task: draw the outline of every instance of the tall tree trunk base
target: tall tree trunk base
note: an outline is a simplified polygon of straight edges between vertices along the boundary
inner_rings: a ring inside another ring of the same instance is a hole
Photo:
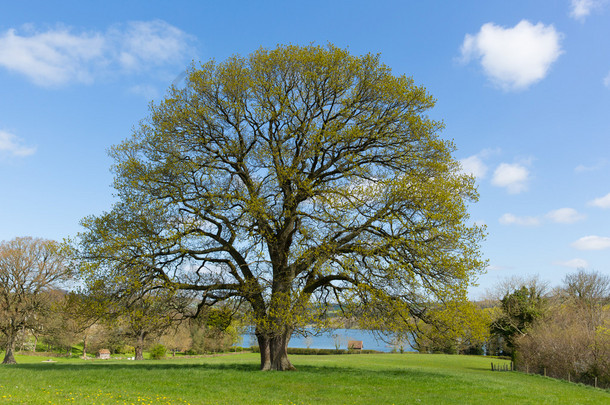
[[[5,355],[4,360],[3,358],[2,364],[17,364],[17,363],[14,357],[13,350],[10,346],[6,351]]]
[[[82,357],[83,359],[87,359],[87,336],[85,336],[83,340],[83,346]]]
[[[144,360],[143,353],[143,348],[141,347],[136,347],[135,350],[135,360]]]
[[[295,371],[296,369],[291,363],[288,358],[287,351],[287,347],[292,331],[286,331],[283,335],[271,337],[271,338],[262,335],[257,335],[261,357],[261,371]]]

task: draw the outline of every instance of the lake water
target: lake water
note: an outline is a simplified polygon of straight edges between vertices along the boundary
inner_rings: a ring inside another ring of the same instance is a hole
[[[323,349],[335,349],[337,340],[339,344],[339,349],[347,349],[348,340],[359,340],[363,341],[363,350],[374,350],[382,352],[390,352],[394,349],[398,351],[398,349],[379,339],[371,332],[366,330],[352,329],[338,329],[307,338],[300,335],[295,334],[291,339],[288,346],[290,348],[302,348]],[[241,346],[247,347],[259,345],[254,334],[247,333],[242,336]],[[409,346],[405,346],[404,351],[415,351]]]

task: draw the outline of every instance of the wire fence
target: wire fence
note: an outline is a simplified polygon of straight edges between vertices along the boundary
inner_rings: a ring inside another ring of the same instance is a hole
[[[581,384],[603,389],[610,390],[610,379],[601,379],[597,377],[568,371],[569,372],[562,372],[542,367],[531,367],[527,365],[517,365],[511,361],[510,363],[502,362],[504,363],[491,363],[491,371],[516,371],[528,374],[534,374],[561,380],[567,381],[572,383]]]

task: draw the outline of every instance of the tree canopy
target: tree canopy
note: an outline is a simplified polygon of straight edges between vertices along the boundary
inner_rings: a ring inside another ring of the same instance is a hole
[[[482,228],[468,224],[467,203],[478,199],[473,178],[460,173],[459,163],[453,158],[454,144],[439,137],[443,124],[426,116],[436,100],[408,76],[395,76],[377,55],[354,56],[342,48],[313,46],[260,49],[247,57],[235,56],[221,63],[211,61],[191,68],[184,88],[172,87],[163,101],[150,107],[150,117],[134,130],[133,136],[111,149],[118,201],[110,212],[82,220],[86,231],[80,235],[83,270],[92,280],[101,275],[147,288],[191,291],[201,307],[222,302],[248,306],[260,347],[262,369],[293,369],[285,352],[294,329],[320,321],[328,303],[339,304],[346,310],[364,308],[380,315],[405,319],[425,317],[427,303],[447,297],[463,296],[466,287],[484,267],[477,245],[483,236]]]
[[[60,244],[54,241],[28,237],[20,237],[9,241],[0,241],[0,331],[6,338],[6,350],[3,364],[12,364],[16,363],[13,352],[18,332],[22,329],[37,329],[41,323],[39,318],[45,313],[49,311],[53,291],[71,278],[72,273],[67,257]]]

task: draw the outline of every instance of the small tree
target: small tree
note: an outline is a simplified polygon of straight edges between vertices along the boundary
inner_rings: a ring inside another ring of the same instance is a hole
[[[150,349],[149,354],[150,358],[155,360],[159,360],[162,359],[166,357],[167,349],[164,345],[160,344],[157,344]]]
[[[344,340],[342,336],[340,334],[334,333],[336,334],[332,334],[333,343],[335,347],[336,350],[339,350]]]
[[[176,352],[185,352],[192,348],[193,342],[189,325],[189,322],[181,322],[169,328],[166,332],[160,339],[160,343],[167,347],[172,353],[174,357]]]
[[[145,344],[149,341],[159,337],[171,327],[172,323],[176,321],[177,314],[176,307],[172,301],[172,296],[162,293],[148,293],[138,297],[114,314],[119,315],[119,329],[122,335],[134,344],[135,350],[135,360],[144,360],[143,353]]]
[[[15,364],[14,351],[15,339],[22,328],[37,328],[40,318],[49,308],[51,291],[57,288],[71,277],[71,273],[67,258],[59,244],[53,241],[28,237],[20,237],[7,242],[0,242],[0,331],[6,338],[6,351],[3,364]]]
[[[313,344],[313,337],[310,335],[308,335],[304,337],[305,344],[308,350],[309,349],[310,349]]]

